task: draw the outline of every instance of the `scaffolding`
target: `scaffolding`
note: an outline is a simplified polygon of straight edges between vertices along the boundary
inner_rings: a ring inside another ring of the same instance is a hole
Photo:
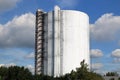
[[[44,41],[43,43],[44,39],[43,40],[44,36],[44,15],[43,11],[39,10],[36,12],[36,27],[35,40],[36,40],[35,43],[35,74],[39,74],[37,75],[42,74],[43,70],[43,48],[44,50],[43,45]]]

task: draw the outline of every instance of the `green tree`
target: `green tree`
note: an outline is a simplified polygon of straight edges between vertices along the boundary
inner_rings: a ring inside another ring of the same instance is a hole
[[[8,76],[9,80],[17,80],[15,79],[20,80],[31,80],[32,76],[32,74],[27,68],[15,66],[12,66],[8,68]]]
[[[8,71],[9,70],[5,67],[0,67],[0,76],[3,77],[1,76],[6,76]]]
[[[116,72],[107,72],[105,76],[118,76],[118,73]]]
[[[112,80],[116,80],[113,78],[109,79]]]
[[[50,76],[42,75],[43,74],[39,75],[34,75],[34,80],[53,80],[54,78]]]
[[[117,79],[120,80],[120,77]]]
[[[4,80],[3,79],[0,75],[0,80]]]
[[[59,77],[55,77],[55,78],[50,76],[42,75],[43,74],[39,75],[32,75],[32,73],[26,68],[17,66],[5,67],[0,67],[0,80],[105,80],[100,75],[93,72],[90,72],[88,68],[88,66],[85,62],[84,60],[80,63],[80,67],[78,68],[76,68],[75,72],[74,70],[70,71],[72,72]]]
[[[11,66],[11,67],[6,68],[8,67],[0,67],[0,75],[2,79],[3,77],[3,80],[33,80],[32,77],[33,77],[32,74],[27,68],[15,66]]]
[[[101,75],[97,74],[93,72],[90,72],[88,68],[88,66],[85,62],[84,60],[80,63],[80,67],[75,69],[77,70],[75,71],[72,70],[71,73],[65,75],[60,78],[59,80],[104,80]]]

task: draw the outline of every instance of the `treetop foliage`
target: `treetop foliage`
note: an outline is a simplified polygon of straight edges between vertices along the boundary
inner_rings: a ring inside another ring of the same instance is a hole
[[[72,70],[71,73],[69,73],[65,75],[58,77],[53,77],[40,74],[42,75],[34,75],[26,68],[17,66],[5,67],[0,67],[0,80],[105,80],[100,75],[93,72],[90,72],[88,68],[87,69],[88,65],[84,63],[86,62],[83,60],[80,64],[81,67],[77,68],[76,67],[76,71]]]

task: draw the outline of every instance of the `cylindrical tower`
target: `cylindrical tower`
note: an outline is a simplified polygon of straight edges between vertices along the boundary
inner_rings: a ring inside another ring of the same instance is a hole
[[[71,72],[72,68],[74,70],[77,68],[75,67],[80,67],[80,62],[84,60],[85,60],[85,61],[90,67],[90,62],[89,58],[90,60],[89,49],[89,19],[88,15],[84,13],[79,11],[69,10],[61,10],[61,26],[62,30],[61,34],[63,38],[62,44],[64,45],[60,47],[63,47],[63,54],[62,52],[63,56],[62,55],[63,59],[63,63],[62,61],[63,65],[62,67],[63,69],[63,74]]]
[[[89,43],[89,19],[88,15],[82,12],[73,10],[59,10],[61,9],[57,6],[55,6],[54,11],[44,13],[40,10],[37,11],[36,16],[36,39],[35,58],[35,72],[36,74],[40,74],[43,73],[44,75],[55,76],[60,76],[70,72],[78,67],[80,67],[80,62],[84,60],[88,65],[90,68],[90,62]]]

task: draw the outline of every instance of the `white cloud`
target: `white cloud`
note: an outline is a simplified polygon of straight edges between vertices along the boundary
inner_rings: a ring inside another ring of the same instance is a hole
[[[21,0],[0,0],[0,12],[8,11],[9,10],[17,6],[15,5]]]
[[[78,1],[76,0],[57,0],[58,4],[61,8],[72,7],[76,6],[78,3]]]
[[[27,65],[26,68],[28,68],[34,75],[34,67],[31,65]]]
[[[120,76],[120,68],[118,68],[120,67],[116,68],[112,71],[115,72],[117,72]]]
[[[120,49],[118,49],[114,50],[111,54],[111,56],[116,58],[120,58]]]
[[[114,40],[118,38],[117,36],[120,35],[120,16],[115,16],[111,13],[107,13],[109,14],[105,14],[100,17],[95,23],[91,25],[91,35],[93,39],[98,40],[106,41],[109,40]]]
[[[113,57],[113,63],[119,63],[120,61],[120,49],[115,49],[113,52],[112,50],[111,57]]]
[[[98,70],[103,67],[103,64],[101,63],[94,63],[91,65],[93,71],[94,70]]]
[[[99,69],[100,70],[95,70],[95,72],[103,76],[108,72],[110,72],[110,71]]]
[[[10,64],[5,64],[6,67],[15,66],[17,65],[14,63],[8,63]]]
[[[4,64],[0,64],[0,67],[6,66]]]
[[[0,67],[5,67],[16,66],[16,64],[14,63],[10,63],[8,64],[0,64]]]
[[[15,63],[11,63],[7,64],[0,64],[0,67],[6,67],[17,66]],[[24,67],[27,68],[31,71],[29,72],[32,72],[34,75],[34,67],[32,65],[28,65]]]
[[[112,50],[111,57],[113,57],[113,62],[115,63],[119,63],[120,61],[120,49],[115,49],[113,52]]]
[[[30,13],[25,13],[27,14],[22,14],[24,15],[14,17],[13,19],[5,24],[4,25],[0,24],[0,47],[33,47],[34,45],[34,39],[35,35],[34,37],[35,27],[35,18],[34,14]]]
[[[120,62],[120,58],[113,58],[113,62],[115,63],[119,63]]]
[[[35,56],[35,52],[34,54],[33,52],[25,56],[26,59],[33,59]]]
[[[103,52],[101,50],[97,49],[92,49],[90,52],[91,57],[94,58],[98,58],[103,56]]]

